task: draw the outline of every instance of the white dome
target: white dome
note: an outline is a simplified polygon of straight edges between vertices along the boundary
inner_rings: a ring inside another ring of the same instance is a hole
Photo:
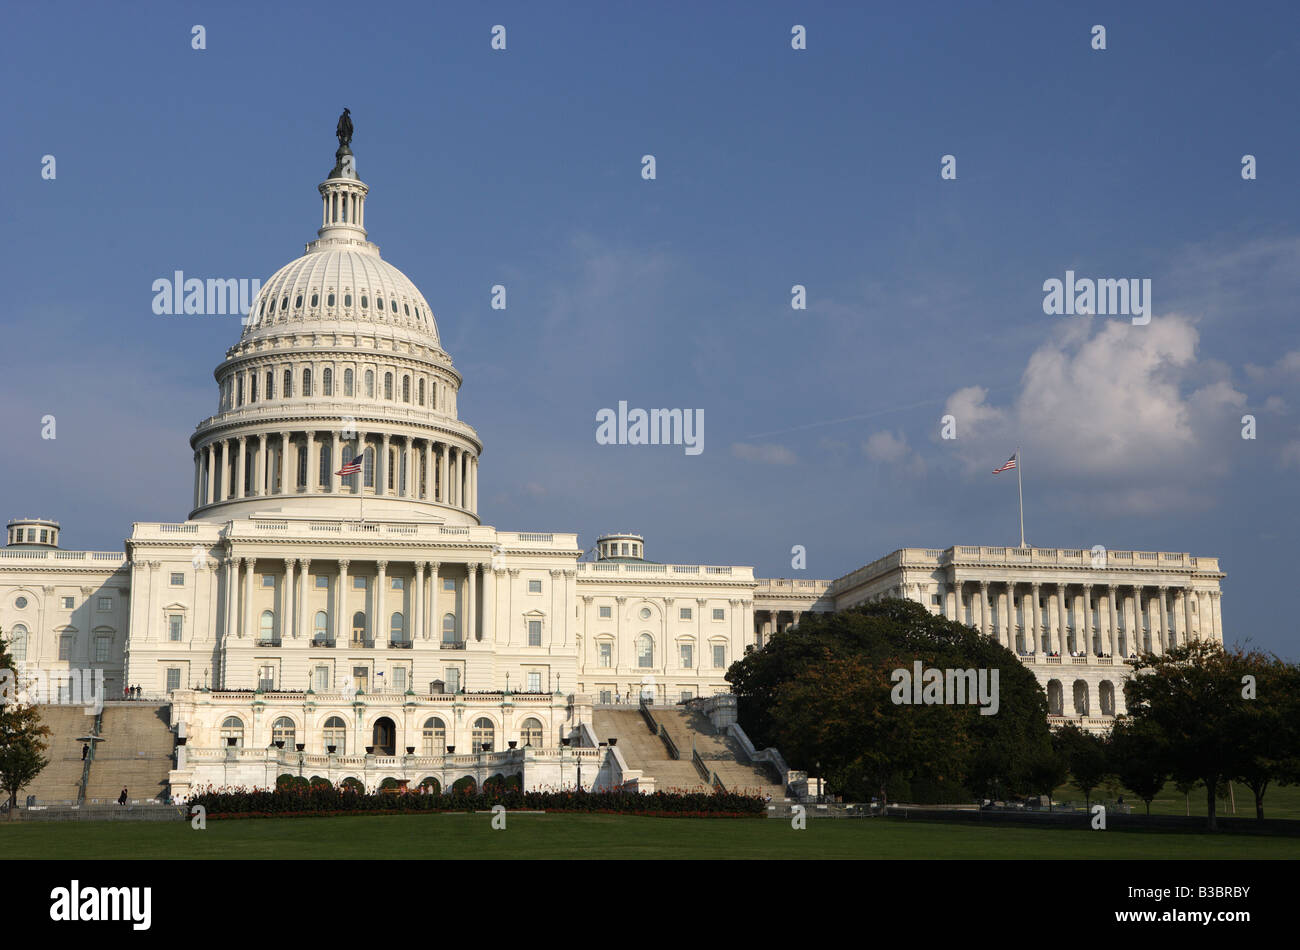
[[[407,276],[380,257],[377,251],[362,247],[344,248],[326,246],[312,251],[282,267],[263,286],[249,313],[249,321],[242,338],[262,335],[266,330],[283,331],[296,325],[348,323],[371,329],[383,325],[417,331],[430,336],[429,344],[438,347],[437,326],[427,301]]]

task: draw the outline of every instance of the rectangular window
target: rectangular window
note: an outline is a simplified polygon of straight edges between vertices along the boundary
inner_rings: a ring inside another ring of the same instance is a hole
[[[273,665],[264,665],[259,669],[258,680],[258,689],[265,691],[269,691],[274,689],[274,681],[275,669]]]
[[[682,620],[692,620],[692,608],[684,607],[679,609],[679,618]]]
[[[400,577],[392,577],[390,580],[390,589],[395,590],[404,590],[404,578]]]
[[[330,671],[328,666],[322,665],[316,667],[314,671],[314,679],[313,690],[319,692],[326,692],[330,687]]]
[[[528,593],[541,593],[542,589],[542,584],[541,580],[528,580]]]
[[[67,610],[74,609],[74,597],[61,597],[62,608]]]
[[[725,645],[719,645],[712,646],[713,667],[716,669],[724,668],[726,665],[726,650]]]
[[[680,701],[685,702],[694,698],[693,690],[685,689],[680,691]]]
[[[60,636],[59,645],[58,659],[66,661],[71,659],[73,644],[73,635],[65,635]]]
[[[315,575],[314,585],[318,589],[328,589],[329,585],[329,577],[326,575]]]
[[[184,585],[184,573],[172,572],[170,574],[170,586],[177,587]]]
[[[353,579],[353,589],[364,590],[366,589],[366,578],[362,576],[355,576]]]
[[[108,662],[111,643],[110,637],[96,637],[95,650],[95,662]]]
[[[714,621],[721,621],[725,619],[725,608],[714,608],[712,612],[712,617]]]
[[[181,688],[181,670],[178,668],[167,668],[166,673],[166,691],[170,693]]]
[[[443,591],[455,591],[455,579],[449,577],[443,579]]]
[[[364,666],[354,667],[352,673],[353,687],[360,689],[363,692],[369,692],[369,668]]]
[[[392,680],[394,689],[400,692],[405,692],[407,687],[407,672],[405,667],[400,666],[392,668]]]
[[[528,621],[528,646],[542,646],[542,625],[541,621],[533,620]]]
[[[541,692],[541,674],[538,672],[529,672],[527,675],[527,691],[535,693]]]
[[[458,667],[452,667],[445,670],[444,679],[447,691],[453,694],[460,691],[460,671]]]
[[[113,607],[113,602],[111,597],[99,597],[97,601],[97,607],[99,611],[111,611]]]
[[[275,576],[270,574],[263,574],[261,580],[261,584],[263,588],[275,588]]]
[[[682,668],[688,669],[693,668],[693,644],[680,644],[680,658]]]
[[[609,606],[601,606],[598,608],[599,612],[599,619],[612,619],[612,608]]]
[[[183,625],[183,617],[180,615],[172,615],[168,617],[169,629],[169,641],[177,642],[182,639]]]
[[[612,643],[605,643],[598,644],[598,666],[608,668],[612,666]]]
[[[612,703],[612,691],[607,689],[599,690],[599,696],[598,703],[607,705]]]

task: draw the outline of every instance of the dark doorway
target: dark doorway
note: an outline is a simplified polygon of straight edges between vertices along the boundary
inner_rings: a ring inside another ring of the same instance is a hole
[[[374,754],[390,756],[395,755],[396,745],[395,725],[389,717],[382,717],[375,722],[373,733],[373,740]]]

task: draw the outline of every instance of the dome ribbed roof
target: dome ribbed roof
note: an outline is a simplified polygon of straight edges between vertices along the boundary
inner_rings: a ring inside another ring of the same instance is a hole
[[[368,247],[344,248],[323,246],[283,266],[263,286],[251,310],[243,336],[260,335],[267,330],[288,330],[298,325],[349,324],[347,330],[370,329],[384,325],[430,334],[432,346],[438,346],[438,328],[427,301],[407,276]]]

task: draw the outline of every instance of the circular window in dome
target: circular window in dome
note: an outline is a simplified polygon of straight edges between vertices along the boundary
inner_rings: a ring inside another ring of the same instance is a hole
[[[294,305],[295,309],[302,309],[303,298],[301,294],[296,296]]]
[[[20,596],[15,600],[15,607],[20,610],[26,608],[28,603],[27,598]]]
[[[381,297],[376,299],[377,309],[382,311],[384,308],[384,303]]]
[[[315,293],[311,296],[310,305],[313,308],[317,307],[318,303],[318,294]]]
[[[640,617],[643,619],[650,619],[652,611],[647,607],[643,607],[640,612]]]
[[[352,298],[351,294],[345,294],[344,299],[344,307],[352,307]]]
[[[366,295],[362,295],[360,299],[360,305],[362,309],[367,309],[368,305],[368,299]]]

